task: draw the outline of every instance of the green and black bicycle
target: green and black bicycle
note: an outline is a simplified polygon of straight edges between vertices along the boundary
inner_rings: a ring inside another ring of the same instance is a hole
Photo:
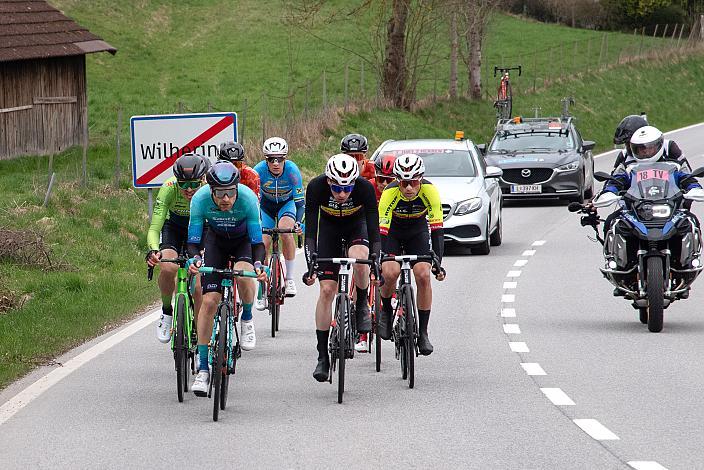
[[[178,264],[176,291],[174,299],[175,309],[173,313],[173,322],[171,334],[171,347],[174,357],[177,380],[177,395],[179,403],[184,401],[184,392],[188,392],[188,370],[195,374],[195,356],[197,341],[197,335],[194,314],[195,310],[190,287],[193,276],[189,276],[186,266],[188,258],[182,257],[172,259],[161,259],[160,263],[171,263]],[[148,279],[151,280],[153,276],[153,267],[149,267],[148,272]]]

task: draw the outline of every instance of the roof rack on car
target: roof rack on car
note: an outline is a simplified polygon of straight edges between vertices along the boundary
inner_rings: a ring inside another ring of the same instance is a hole
[[[499,119],[496,126],[496,131],[507,134],[520,135],[529,134],[537,132],[545,132],[545,125],[547,122],[548,131],[552,130],[551,126],[552,122],[558,125],[553,130],[562,134],[568,135],[574,117],[551,117],[527,118],[518,116],[512,119]]]

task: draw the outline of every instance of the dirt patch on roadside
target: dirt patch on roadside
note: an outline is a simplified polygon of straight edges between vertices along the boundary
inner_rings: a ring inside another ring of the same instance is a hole
[[[31,298],[31,295],[27,294],[22,295],[10,290],[0,289],[0,315],[5,314],[9,311],[22,308]]]
[[[51,250],[44,241],[43,236],[38,230],[24,229],[26,230],[12,230],[0,228],[0,259],[6,259],[21,265],[37,267],[50,270],[65,269],[70,269],[70,265],[63,260],[59,259],[52,255]]]

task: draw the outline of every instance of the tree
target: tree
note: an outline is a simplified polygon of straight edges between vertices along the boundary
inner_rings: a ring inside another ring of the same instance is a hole
[[[468,93],[471,99],[481,99],[481,92],[482,88],[481,77],[481,73],[483,42],[487,32],[489,22],[491,15],[502,2],[502,0],[459,0],[461,15],[463,21],[466,52],[462,57],[467,69],[468,85]]]

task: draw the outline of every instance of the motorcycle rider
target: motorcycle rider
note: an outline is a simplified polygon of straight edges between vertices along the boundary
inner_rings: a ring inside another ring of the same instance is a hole
[[[623,171],[629,164],[633,164],[635,160],[630,144],[630,140],[636,131],[643,127],[650,126],[643,115],[629,115],[622,119],[616,129],[613,141],[615,145],[625,145],[625,148],[618,153],[612,172]],[[672,160],[678,162],[682,165],[686,165],[687,169],[692,170],[687,160],[682,158],[682,151],[675,141],[666,139],[663,146],[662,161]]]

